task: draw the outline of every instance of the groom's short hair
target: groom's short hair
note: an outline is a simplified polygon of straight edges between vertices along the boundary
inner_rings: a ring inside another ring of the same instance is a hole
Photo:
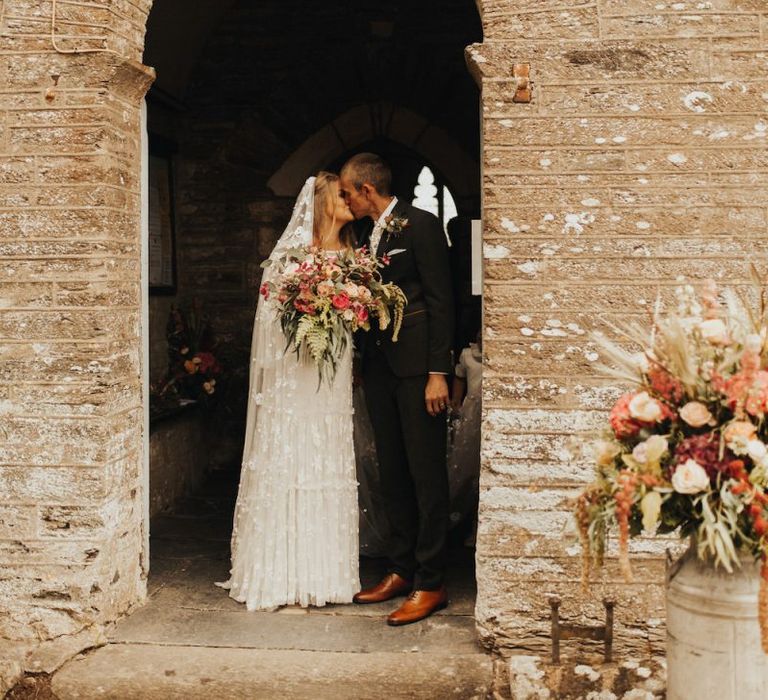
[[[379,194],[386,196],[391,195],[392,175],[391,170],[383,158],[373,153],[360,153],[351,157],[342,168],[342,172],[346,174],[358,190],[366,183],[372,184]]]

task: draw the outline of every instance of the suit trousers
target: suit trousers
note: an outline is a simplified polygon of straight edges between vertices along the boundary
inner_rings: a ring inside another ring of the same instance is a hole
[[[379,464],[380,494],[390,527],[389,544],[390,570],[413,582],[417,590],[436,590],[442,585],[444,577],[449,508],[449,494],[446,457],[447,424],[445,413],[432,417],[427,412],[425,404],[425,389],[428,376],[396,377],[381,350],[372,343],[363,363],[363,378],[367,405],[374,433]]]

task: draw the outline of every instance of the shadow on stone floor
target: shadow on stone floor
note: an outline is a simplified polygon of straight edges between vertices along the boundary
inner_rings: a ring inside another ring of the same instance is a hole
[[[220,476],[206,484],[199,495],[180,501],[172,514],[159,515],[151,522],[151,567],[146,604],[119,622],[111,632],[107,646],[70,663],[54,677],[53,688],[61,700],[78,697],[137,698],[274,698],[371,698],[383,695],[394,698],[459,698],[484,697],[491,682],[491,661],[478,646],[473,616],[475,596],[474,551],[457,543],[451,550],[448,584],[451,606],[427,620],[401,628],[387,627],[384,617],[399,605],[398,600],[378,605],[331,605],[321,608],[286,607],[275,612],[249,612],[213,583],[228,578],[229,542],[237,480]],[[384,573],[384,560],[361,557],[362,585],[374,582]]]
[[[198,496],[182,500],[172,513],[155,517],[151,524],[151,568],[148,586],[150,599],[147,609],[177,607],[185,610],[247,612],[244,606],[229,598],[225,591],[213,585],[214,581],[224,581],[228,576],[230,550],[229,544],[237,483],[233,478],[224,476],[210,481]],[[450,549],[450,564],[447,583],[451,598],[451,607],[435,616],[449,618],[464,617],[469,618],[473,615],[475,598],[474,551],[458,542]],[[296,607],[285,608],[275,613],[248,613],[259,618],[268,619],[274,615],[325,615],[382,618],[397,606],[390,602],[380,605],[329,605],[322,608],[303,609]],[[386,571],[384,559],[361,557],[361,582],[363,586],[375,583]],[[468,630],[473,627],[472,619],[462,620]]]

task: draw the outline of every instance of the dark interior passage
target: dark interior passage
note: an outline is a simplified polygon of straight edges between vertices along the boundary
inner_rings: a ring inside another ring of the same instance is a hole
[[[450,225],[459,329],[456,355],[474,337],[480,322],[480,301],[469,290],[469,240],[471,219],[479,217],[479,94],[464,62],[464,46],[482,40],[480,20],[473,0],[422,0],[382,4],[368,1],[308,5],[297,0],[269,0],[264,2],[157,0],[148,23],[144,62],[156,68],[158,77],[148,96],[150,173],[156,207],[150,210],[150,251],[165,256],[150,291],[150,373],[155,388],[151,446],[152,514],[175,512],[181,523],[183,498],[236,483],[242,448],[252,324],[263,262],[287,223],[296,194],[307,177],[322,169],[337,170],[354,151],[373,150],[386,157],[393,169],[395,194],[412,202],[418,195],[418,187],[434,192],[435,212]],[[202,382],[184,389],[187,398],[197,391],[198,403],[180,407],[161,392],[170,354],[183,367],[179,353],[185,345],[211,355],[203,364],[222,369],[205,391]],[[154,529],[165,527],[162,519],[153,522],[153,575],[162,575],[163,539]],[[453,532],[458,548],[471,533],[471,522]],[[180,334],[170,309],[179,309],[186,327]],[[232,502],[222,499],[222,522],[231,516]],[[217,542],[222,561],[229,555],[225,536]]]

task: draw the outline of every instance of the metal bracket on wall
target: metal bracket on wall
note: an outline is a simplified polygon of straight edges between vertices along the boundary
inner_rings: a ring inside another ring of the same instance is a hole
[[[613,626],[615,601],[603,600],[606,614],[605,625],[597,626],[591,626],[571,624],[561,624],[559,613],[561,601],[558,597],[550,597],[551,615],[552,663],[556,664],[560,663],[560,639],[587,639],[604,642],[604,659],[606,663],[612,662]]]
[[[530,103],[532,98],[532,84],[530,80],[530,63],[513,64],[513,74],[516,84],[515,92],[513,98],[513,102],[518,103]]]

